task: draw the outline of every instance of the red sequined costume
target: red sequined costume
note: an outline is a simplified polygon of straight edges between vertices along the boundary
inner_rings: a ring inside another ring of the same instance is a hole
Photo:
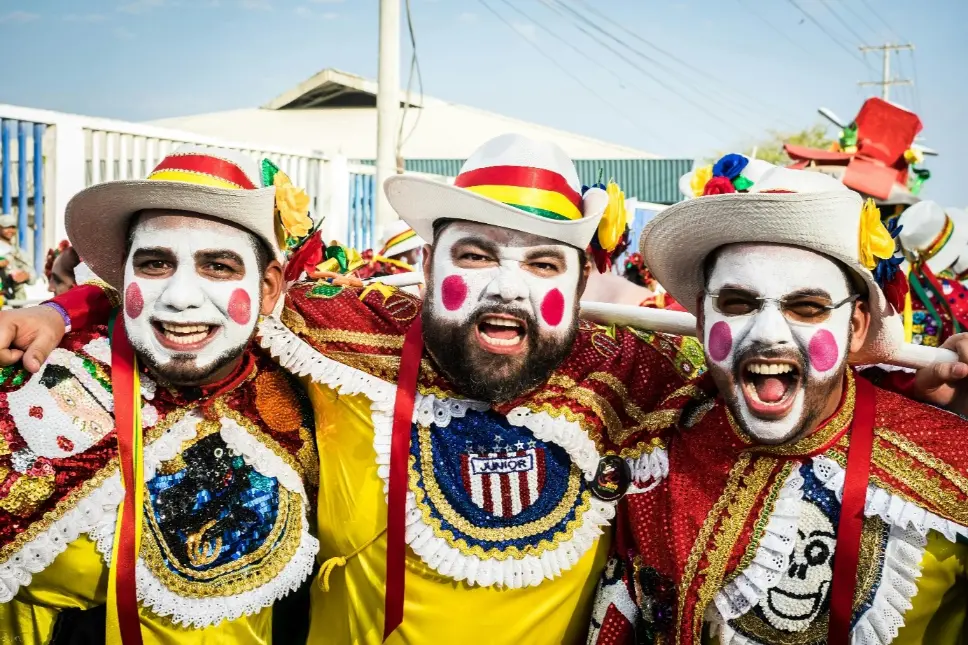
[[[157,383],[147,371],[141,375],[142,419],[144,432],[145,518],[137,580],[146,643],[267,642],[271,637],[271,605],[300,586],[312,572],[319,542],[309,533],[318,475],[311,405],[300,385],[255,345],[246,350],[239,368],[228,378],[211,386],[177,389]],[[119,475],[111,374],[112,352],[109,328],[85,323],[67,335],[36,376],[17,365],[0,371],[0,625],[20,643],[47,643],[58,611],[70,608],[89,609],[105,603],[107,572],[118,510],[124,492]],[[108,314],[100,288],[87,286],[60,298],[69,307],[90,301],[94,318]],[[74,322],[86,323],[74,308]]]
[[[771,446],[754,443],[737,425],[720,398],[691,405],[682,412],[678,433],[668,438],[666,449],[651,451],[656,468],[640,474],[622,504],[613,559],[607,567],[596,605],[590,643],[698,643],[819,645],[826,642],[833,559],[852,419],[863,379],[849,374],[839,410],[813,433],[793,445]],[[852,627],[852,643],[958,643],[964,627],[968,524],[968,453],[963,442],[968,425],[955,415],[913,402],[864,383],[864,396],[874,396],[875,422],[873,457],[862,535]]]
[[[404,273],[409,273],[414,271],[414,267],[400,260],[385,257],[374,253],[371,248],[361,253],[361,257],[366,263],[365,265],[356,270],[356,274],[361,280],[365,280],[373,278]]]

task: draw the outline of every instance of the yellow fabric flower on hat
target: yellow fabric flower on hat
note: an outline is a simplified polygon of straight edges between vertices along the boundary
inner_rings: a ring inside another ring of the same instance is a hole
[[[610,252],[614,250],[621,240],[625,232],[627,224],[627,212],[625,206],[624,193],[615,182],[609,182],[606,189],[609,200],[599,225],[597,234],[600,246],[606,251]]]
[[[924,155],[921,150],[912,148],[905,151],[904,156],[905,161],[910,165],[917,165],[923,163],[924,159]]]
[[[297,238],[305,237],[312,228],[312,221],[309,215],[310,198],[306,192],[294,185],[286,174],[280,171],[275,174],[273,181],[276,190],[275,201],[281,224],[290,237]]]
[[[887,259],[893,256],[895,251],[895,241],[881,220],[879,210],[872,199],[868,199],[863,206],[860,223],[859,248],[859,260],[868,270],[874,270],[877,265],[877,259]]]
[[[698,197],[703,196],[705,187],[708,182],[712,177],[713,173],[713,165],[708,165],[696,169],[690,181],[690,186],[694,197]]]

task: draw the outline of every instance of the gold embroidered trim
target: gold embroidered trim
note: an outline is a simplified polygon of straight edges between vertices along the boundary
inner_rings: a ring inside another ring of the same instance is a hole
[[[958,471],[949,464],[935,457],[918,445],[887,429],[877,429],[875,433],[877,437],[892,444],[928,467],[944,476],[947,480],[963,493],[968,496],[968,478],[963,477]]]
[[[689,554],[678,589],[678,604],[677,615],[676,644],[681,643],[682,620],[685,608],[687,594],[695,578],[701,558],[717,524],[720,516],[730,502],[738,486],[743,474],[751,459],[750,455],[745,453],[740,455],[730,472],[722,494],[707,515]],[[697,614],[696,618],[701,629],[702,614]]]
[[[707,558],[708,566],[700,573],[705,576],[698,592],[698,599],[695,610],[693,630],[698,641],[706,608],[722,585],[730,557],[754,507],[768,483],[777,463],[775,459],[767,457],[759,457],[753,463],[752,471],[742,477],[742,485],[736,489],[717,532],[713,535],[713,547],[708,553]]]
[[[283,324],[296,334],[304,335],[320,343],[347,343],[387,349],[402,349],[404,342],[404,335],[398,335],[378,334],[346,330],[324,329],[310,327],[301,314],[289,308],[284,308],[281,317]]]
[[[583,515],[591,506],[590,492],[581,490],[582,475],[579,468],[572,463],[567,488],[562,500],[554,510],[543,518],[520,526],[496,529],[477,527],[469,522],[452,508],[438,485],[433,472],[434,458],[429,427],[421,426],[417,429],[421,460],[421,474],[415,468],[416,459],[412,455],[409,460],[410,488],[415,495],[417,506],[422,512],[424,523],[431,528],[436,536],[443,539],[464,555],[472,555],[484,559],[504,560],[508,558],[520,559],[528,555],[538,556],[547,551],[557,549],[561,542],[570,540],[575,530],[583,525]],[[529,545],[522,549],[512,546],[503,549],[495,548],[486,551],[478,545],[470,546],[462,539],[455,537],[452,532],[443,529],[441,520],[433,515],[430,508],[424,501],[428,497],[444,520],[462,532],[478,540],[494,542],[511,539],[527,539],[535,535],[549,530],[559,523],[574,509],[576,518],[568,522],[564,530],[556,535],[552,541],[542,540],[537,544]],[[421,479],[426,489],[426,495],[420,485]]]
[[[121,296],[109,283],[97,278],[92,278],[81,284],[84,285],[88,285],[100,288],[108,299],[111,307],[116,308],[121,306]]]
[[[852,421],[855,407],[855,386],[853,374],[848,370],[846,374],[847,386],[843,404],[838,412],[822,427],[796,442],[791,444],[769,445],[759,444],[739,426],[728,407],[726,411],[730,426],[735,434],[746,443],[753,444],[749,449],[753,452],[780,455],[801,455],[814,452],[832,440],[839,433],[843,432]]]
[[[800,465],[789,462],[783,466],[765,500],[761,511],[752,531],[749,543],[740,562],[733,572],[725,578],[725,583],[733,580],[750,567],[755,556],[768,524],[775,509],[775,504],[795,465],[798,469]]]

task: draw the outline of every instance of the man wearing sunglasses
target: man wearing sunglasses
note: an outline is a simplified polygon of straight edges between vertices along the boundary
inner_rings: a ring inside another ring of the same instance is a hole
[[[849,365],[888,362],[902,342],[903,276],[893,271],[894,239],[881,223],[876,208],[836,181],[818,173],[775,167],[751,182],[739,181],[745,159],[735,155],[736,172],[718,190],[665,210],[643,232],[641,244],[646,263],[675,299],[692,307],[706,352],[708,399],[685,406],[676,432],[643,450],[659,468],[635,481],[620,510],[614,553],[600,585],[590,643],[668,642],[741,644],[958,643],[965,625],[968,518],[968,424],[957,416],[880,390]]]

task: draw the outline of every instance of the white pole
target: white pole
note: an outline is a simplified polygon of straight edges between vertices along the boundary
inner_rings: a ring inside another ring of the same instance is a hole
[[[376,230],[373,240],[382,239],[386,224],[398,218],[385,196],[383,184],[386,179],[396,173],[396,140],[399,129],[400,107],[399,103],[400,71],[400,0],[380,0],[379,31],[379,52],[377,114],[377,148],[376,171]]]

